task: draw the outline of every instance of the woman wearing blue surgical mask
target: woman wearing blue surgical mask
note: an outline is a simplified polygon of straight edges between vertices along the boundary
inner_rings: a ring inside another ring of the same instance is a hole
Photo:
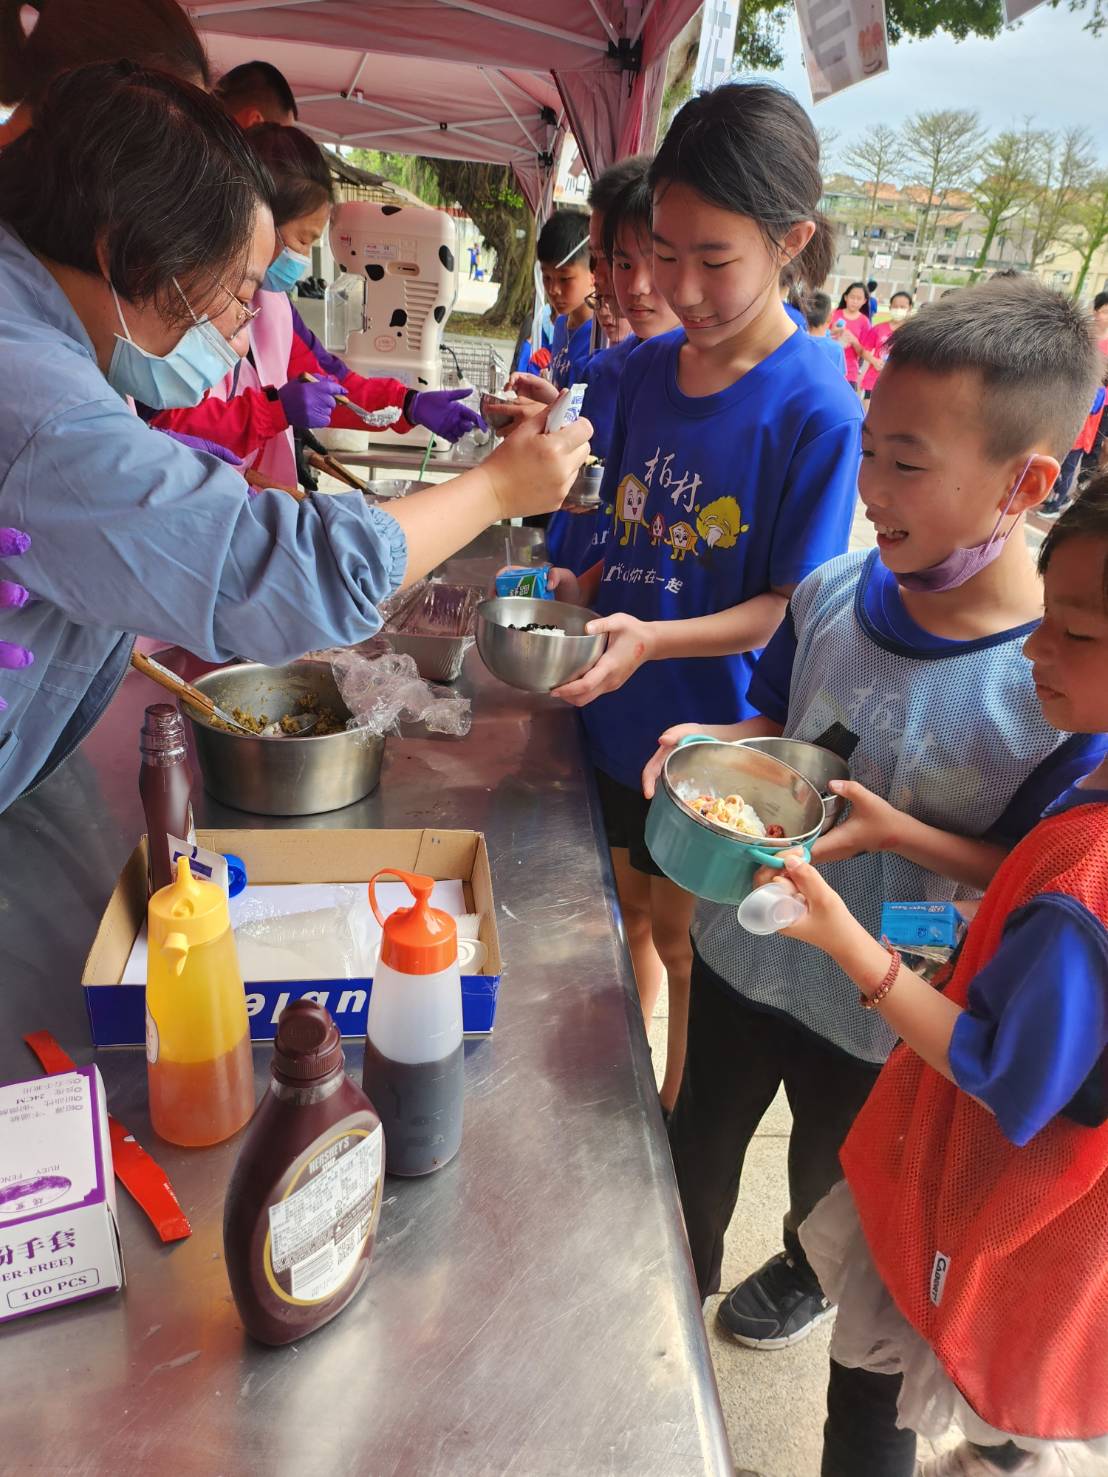
[[[396,406],[403,414],[393,428],[403,433],[420,424],[449,442],[485,423],[463,400],[468,390],[414,391],[396,379],[362,377],[324,348],[293,307],[288,295],[311,268],[311,250],[328,226],[333,197],[329,167],[318,145],[299,128],[263,123],[247,131],[247,139],[273,181],[274,253],[257,298],[259,312],[250,329],[250,355],[241,368],[222,379],[203,402],[188,410],[171,410],[154,418],[158,428],[214,439],[281,484],[296,483],[296,467],[292,428],[330,427],[365,431],[365,423],[335,402],[340,393],[368,411]]]
[[[536,422],[524,427],[474,471],[405,499],[389,514],[353,494],[295,501],[277,490],[244,499],[241,478],[223,462],[153,434],[130,410],[126,396],[169,408],[198,399],[247,349],[258,289],[276,252],[267,179],[238,129],[216,102],[190,84],[125,63],[104,63],[65,72],[50,85],[35,110],[35,126],[0,152],[0,359],[8,368],[0,411],[0,527],[19,530],[18,541],[0,544],[0,581],[17,582],[35,598],[0,606],[0,648],[34,652],[34,661],[0,673],[0,811],[64,760],[104,710],[126,669],[135,633],[176,642],[212,662],[242,655],[277,665],[315,648],[359,642],[379,629],[378,602],[440,563],[494,520],[556,508],[587,453],[587,421],[544,436]]]

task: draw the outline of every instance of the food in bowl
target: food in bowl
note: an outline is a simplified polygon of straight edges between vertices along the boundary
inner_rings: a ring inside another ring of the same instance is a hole
[[[262,735],[272,722],[277,721],[284,735],[292,737],[302,737],[301,723],[304,717],[313,717],[317,720],[309,732],[316,737],[345,731],[347,725],[333,710],[322,705],[317,694],[306,693],[299,698],[293,711],[286,713],[280,720],[273,720],[265,713],[257,715],[239,706],[231,707],[230,714],[241,727],[256,735]],[[239,731],[221,720],[198,712],[198,718],[223,731],[234,733]]]
[[[532,623],[524,625],[509,625],[507,629],[530,633],[548,635],[565,638],[569,633],[562,627],[537,623]]]
[[[732,794],[722,798],[703,793],[689,797],[681,796],[689,807],[704,818],[740,833],[762,839],[782,839],[785,834],[783,827],[777,824],[765,824],[753,807],[738,794]]]

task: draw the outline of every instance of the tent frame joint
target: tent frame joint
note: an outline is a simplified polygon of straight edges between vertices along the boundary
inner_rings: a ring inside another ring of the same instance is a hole
[[[641,35],[634,40],[625,36],[620,36],[617,42],[610,41],[608,45],[608,55],[610,59],[618,62],[620,71],[636,75],[641,71],[643,54],[643,40]]]

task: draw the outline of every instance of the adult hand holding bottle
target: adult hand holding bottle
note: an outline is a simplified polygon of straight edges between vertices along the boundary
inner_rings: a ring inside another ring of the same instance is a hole
[[[408,557],[402,588],[419,579],[494,522],[548,512],[560,507],[588,454],[592,425],[585,417],[549,434],[544,431],[546,416],[530,418],[477,467],[448,483],[413,493],[390,504],[387,511],[404,530],[408,541]]]

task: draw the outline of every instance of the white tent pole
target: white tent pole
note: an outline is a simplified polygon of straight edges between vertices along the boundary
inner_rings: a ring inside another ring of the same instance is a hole
[[[631,37],[631,46],[635,45],[641,36],[648,19],[654,7],[655,0],[646,0],[643,10],[637,25]]]
[[[596,0],[589,0],[590,5],[613,45],[618,45],[620,37],[618,31],[601,9]]]
[[[477,2],[477,0],[436,0],[439,4],[477,14],[499,23],[516,26],[523,29],[573,43],[592,50],[607,53],[608,43],[597,38],[578,35],[570,31],[541,22],[528,20]]]
[[[494,76],[482,65],[479,70],[499,100],[508,111],[520,130],[530,141],[537,152],[541,152],[540,144],[530,130],[522,121],[498,85]]]
[[[223,14],[232,14],[257,10],[290,9],[309,4],[324,3],[324,0],[216,0],[217,3],[193,5],[186,7],[195,20],[202,22],[206,17]]]
[[[345,90],[348,94],[354,91],[360,78],[362,72],[369,58],[370,54],[368,51],[363,53],[352,79]]]

